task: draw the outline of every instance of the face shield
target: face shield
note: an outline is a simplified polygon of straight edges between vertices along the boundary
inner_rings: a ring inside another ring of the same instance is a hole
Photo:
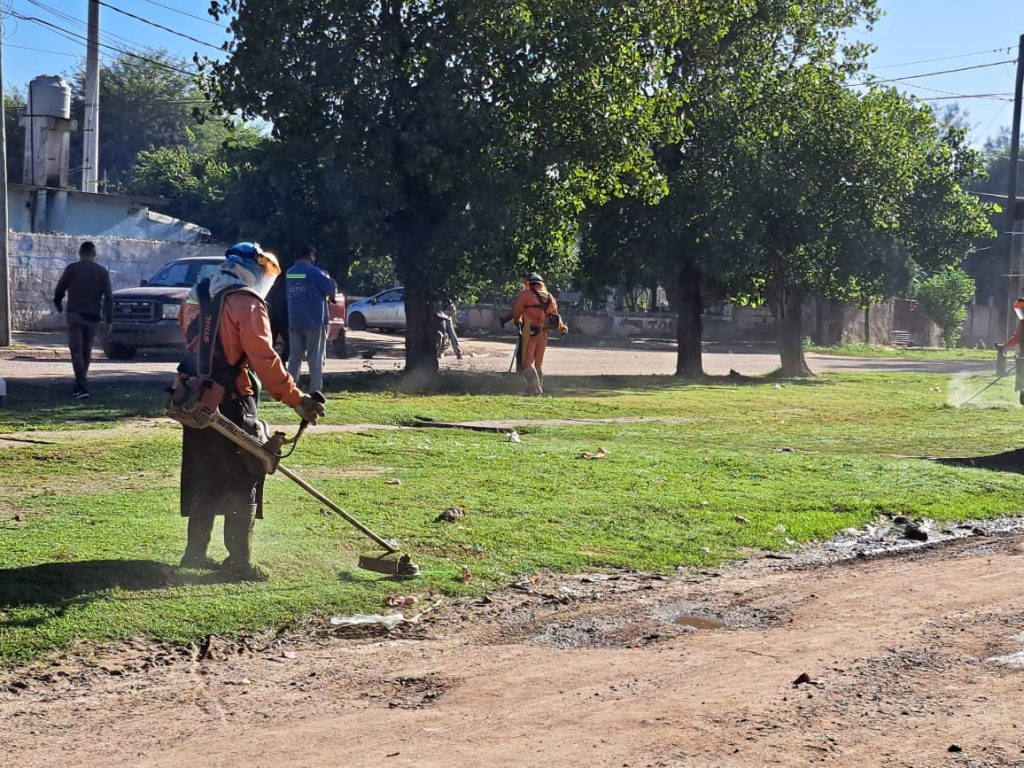
[[[265,299],[278,276],[282,273],[278,260],[273,254],[260,251],[255,251],[243,254],[237,253],[229,254],[221,271],[233,274],[256,292],[261,298]]]
[[[268,252],[264,252],[256,259],[261,269],[260,274],[258,274],[253,289],[265,300],[275,281],[281,273],[281,269],[278,260],[274,254]]]

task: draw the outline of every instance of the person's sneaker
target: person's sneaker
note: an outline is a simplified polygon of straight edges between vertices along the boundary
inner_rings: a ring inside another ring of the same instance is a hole
[[[1019,401],[1022,406],[1024,406],[1024,389],[1019,390]]]
[[[81,400],[86,399],[91,397],[90,393],[85,390],[77,390],[73,395],[74,399]]]

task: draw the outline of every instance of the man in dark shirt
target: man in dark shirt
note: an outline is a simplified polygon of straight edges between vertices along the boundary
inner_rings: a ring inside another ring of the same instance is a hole
[[[93,342],[101,322],[109,326],[112,316],[112,290],[108,270],[95,262],[96,252],[94,243],[86,241],[79,247],[79,261],[69,264],[57,284],[54,295],[54,304],[58,312],[62,312],[65,293],[67,297],[66,320],[70,350],[75,380],[72,396],[76,399],[84,399],[89,397],[87,378],[90,365]]]

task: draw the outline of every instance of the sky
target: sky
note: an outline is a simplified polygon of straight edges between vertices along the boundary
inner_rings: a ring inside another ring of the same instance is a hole
[[[871,74],[884,79],[929,75],[892,84],[939,107],[956,102],[969,113],[972,141],[978,145],[1012,123],[1013,63],[995,64],[1015,57],[1020,35],[1024,34],[1024,0],[879,0],[886,14],[871,31],[855,30],[850,36],[878,47],[868,61]],[[16,87],[24,91],[28,81],[39,74],[62,74],[70,72],[83,53],[88,0],[0,0],[4,12],[3,73],[5,87]],[[214,23],[206,13],[210,0],[103,0],[107,7],[101,7],[102,42],[120,49],[163,48],[190,61],[195,52],[215,56],[215,50],[155,26],[159,25],[217,47],[227,37],[223,25]],[[18,18],[14,14],[32,17],[59,27],[64,31]],[[108,47],[100,50],[103,58],[112,58],[117,52]],[[117,12],[110,5],[145,19],[141,21]],[[934,73],[968,67],[977,67],[963,72]]]
[[[880,0],[879,6],[887,13],[870,32],[862,31],[851,36],[876,46],[877,50],[869,59],[869,73],[881,79],[901,78],[977,66],[967,71],[933,75],[893,84],[909,94],[928,99],[943,99],[928,102],[937,107],[956,102],[968,112],[972,142],[979,145],[988,137],[1010,128],[1013,114],[1012,101],[1015,82],[1014,63],[982,66],[1017,58],[1020,36],[1024,34],[1024,0]],[[992,98],[962,98],[984,94],[1001,94]],[[961,98],[945,99],[954,93]]]
[[[24,92],[29,81],[39,75],[63,75],[71,72],[85,53],[88,0],[0,0],[3,13],[3,75],[5,88],[17,88]],[[161,48],[190,62],[194,53],[217,57],[217,50],[181,36],[185,35],[217,47],[228,37],[223,24],[215,22],[207,13],[210,0],[102,0],[100,11],[101,45],[101,59],[110,60],[118,55],[117,49],[144,53],[144,49]],[[145,21],[127,16],[114,8],[133,14]],[[23,20],[17,15],[38,19],[34,21]],[[173,32],[158,28],[154,24],[169,28]]]

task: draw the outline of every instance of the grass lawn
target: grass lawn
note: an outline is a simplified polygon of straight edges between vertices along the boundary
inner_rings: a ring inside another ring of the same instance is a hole
[[[821,346],[810,344],[805,347],[807,351],[825,355],[864,358],[888,358],[942,360],[978,360],[991,361],[994,368],[996,352],[991,349],[962,348],[958,347],[949,349],[937,348],[917,348],[895,347],[865,344],[861,342],[849,342],[831,346]]]
[[[1009,378],[983,394],[978,408],[951,408],[981,388],[989,379],[905,374],[823,375],[815,381],[681,384],[669,378],[548,381],[556,396],[533,400],[503,393],[501,380],[447,378],[440,394],[418,395],[389,390],[333,392],[329,400],[329,422],[400,424],[421,415],[441,419],[539,418],[658,419],[521,428],[521,445],[496,434],[451,430],[367,431],[349,435],[313,430],[286,464],[380,532],[401,539],[424,571],[418,582],[398,584],[353,568],[357,555],[374,547],[283,477],[268,480],[267,519],[257,524],[257,555],[274,575],[267,584],[222,584],[210,573],[174,569],[183,545],[185,524],[176,512],[179,434],[169,426],[33,434],[31,427],[115,426],[125,415],[158,416],[163,396],[142,384],[126,385],[58,422],[48,408],[46,386],[29,401],[0,412],[0,431],[25,441],[0,446],[0,663],[31,660],[79,642],[142,635],[183,642],[211,633],[234,633],[295,622],[311,615],[379,610],[382,596],[397,591],[471,593],[508,580],[510,574],[548,568],[568,571],[612,567],[670,570],[679,565],[711,565],[757,549],[782,549],[864,523],[883,513],[929,516],[945,520],[1015,514],[1024,506],[1024,476],[940,465],[914,457],[929,455],[984,455],[1019,448],[1020,418]],[[451,504],[466,507],[468,517],[456,523],[433,522]],[[279,406],[265,408],[271,422],[294,423],[294,415]],[[467,382],[500,394],[458,394]],[[605,447],[607,458],[587,461],[580,454]],[[463,565],[474,574],[469,585],[460,578]],[[364,378],[347,380],[368,389]]]

